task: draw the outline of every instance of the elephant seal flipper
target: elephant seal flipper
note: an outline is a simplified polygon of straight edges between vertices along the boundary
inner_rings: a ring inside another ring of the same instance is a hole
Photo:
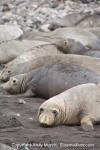
[[[34,97],[36,94],[30,89],[29,89],[25,92],[24,96],[27,97]]]
[[[89,116],[84,116],[81,120],[81,128],[85,131],[90,131],[94,129],[93,126],[93,124],[91,118],[87,117]]]

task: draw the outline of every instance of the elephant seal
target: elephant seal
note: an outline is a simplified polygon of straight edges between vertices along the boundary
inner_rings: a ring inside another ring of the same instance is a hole
[[[0,143],[0,150],[18,150],[7,145]]]
[[[1,87],[9,93],[12,94],[16,94],[25,93],[25,96],[32,96],[37,95],[41,96],[45,98],[49,98],[58,94],[74,86],[85,83],[99,83],[100,81],[100,75],[86,68],[71,64],[65,63],[58,63],[54,65],[46,65],[37,69],[33,70],[30,72],[25,74],[21,74],[13,77],[11,77],[9,81],[1,85]]]
[[[77,27],[81,28],[79,27],[86,28],[93,28],[100,27],[100,14],[95,13],[91,14],[90,12],[86,13],[75,13],[69,14],[65,16],[62,18],[52,21],[48,27],[51,31],[52,31],[58,28],[65,27]]]
[[[69,14],[63,17],[64,18],[57,19],[51,22],[49,26],[48,25],[49,30],[53,31],[54,30],[58,28],[65,27],[71,27],[75,26],[83,20],[85,20],[85,17],[86,19],[89,15],[90,17],[90,13],[71,13],[73,14]]]
[[[82,129],[86,131],[93,130],[93,124],[100,123],[100,84],[87,83],[89,84],[84,84],[76,86],[68,90],[64,91],[64,92],[49,99],[42,104],[41,105],[38,112],[38,119],[40,124],[46,126],[50,126],[63,124],[70,125],[76,125],[81,124]]]
[[[87,56],[78,55],[68,54],[67,55],[63,54],[59,54],[57,55],[49,55],[37,57],[36,59],[28,61],[24,63],[8,66],[7,66],[1,71],[0,76],[0,80],[5,81],[9,80],[10,77],[20,74],[23,74],[28,72],[32,70],[33,69],[34,69],[44,66],[42,65],[51,64],[55,64],[60,62],[71,63],[69,64],[74,64],[85,67],[95,72],[100,74],[100,60],[99,58],[95,58]]]
[[[88,49],[88,48],[78,41],[77,41],[73,39],[67,39],[67,40],[62,38],[62,39],[57,40],[56,43],[57,48],[64,52],[64,53],[71,54],[80,54],[81,55],[85,53]]]
[[[96,50],[100,50],[100,41],[98,37],[94,34],[91,32],[87,31],[83,29],[83,30],[79,28],[64,28],[60,29],[60,28],[56,30],[53,32],[58,32],[58,35],[55,35],[61,38],[67,39],[70,38],[68,39],[73,39],[81,43],[85,46],[92,49]]]
[[[54,44],[45,44],[43,45],[37,46],[30,49],[30,51],[26,52],[25,52],[13,60],[9,62],[6,66],[10,66],[11,65],[23,63],[32,59],[34,59],[38,57],[38,56],[42,56],[51,54],[51,55],[64,53],[58,49],[57,48]]]
[[[38,41],[34,40],[33,41],[29,40],[25,40],[21,41],[15,40],[11,40],[13,41],[10,41],[0,44],[0,64],[8,63],[10,61],[14,59],[18,56],[25,52],[30,50],[32,48],[36,46],[42,45],[44,44],[48,44],[48,42],[40,41],[36,40]]]
[[[57,40],[56,45],[58,49],[59,49],[65,53],[72,54],[84,55],[89,56],[100,58],[100,50],[95,50],[89,49],[89,48],[84,46],[79,42],[72,39],[67,40],[63,39],[59,39],[61,40]]]
[[[29,39],[33,40],[31,39],[47,40],[47,38],[49,42],[55,42],[57,38],[72,39],[73,39],[81,43],[85,46],[86,46],[91,49],[98,50],[100,50],[100,39],[93,33],[88,31],[81,28],[78,28],[74,27],[72,28],[59,28],[54,31],[46,33],[47,32],[41,32],[37,31],[29,32],[25,33],[22,37],[19,38],[22,39]]]

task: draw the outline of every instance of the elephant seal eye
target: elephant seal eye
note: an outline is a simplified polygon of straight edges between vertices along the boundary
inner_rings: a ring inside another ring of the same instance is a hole
[[[64,42],[67,47],[68,45],[68,41],[66,41]]]
[[[58,113],[56,110],[53,110],[52,112],[56,117]]]
[[[13,80],[13,83],[16,83],[16,80]]]
[[[41,113],[45,110],[43,108],[40,108],[40,113]]]
[[[8,73],[11,73],[10,69],[9,71],[8,69]]]

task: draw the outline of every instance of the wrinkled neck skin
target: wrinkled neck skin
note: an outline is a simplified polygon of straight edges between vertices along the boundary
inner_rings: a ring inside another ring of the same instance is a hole
[[[65,106],[65,115],[63,124],[70,124],[68,125],[72,124],[70,125],[79,124],[79,113],[81,112],[80,109],[81,111],[81,106],[78,106],[81,104],[77,104],[76,100],[72,101],[74,100],[69,99],[68,101],[64,100]]]
[[[57,102],[53,102],[54,104],[54,107],[58,109],[59,112],[55,119],[55,125],[64,124],[65,120],[65,106],[63,102],[64,101],[61,101],[61,105],[56,103]],[[51,103],[52,103],[52,102],[51,102]]]
[[[26,75],[25,73],[22,79],[20,89],[20,93],[24,93],[26,91],[27,87],[27,79],[26,81],[27,77],[27,73]]]
[[[29,73],[27,73],[23,74],[22,80],[21,80],[20,93],[22,93],[26,92],[26,89],[27,91],[29,81],[32,79],[32,75],[30,71]]]
[[[26,92],[28,89],[32,88],[32,86],[34,86],[34,84],[37,84],[37,82],[39,82],[39,79],[40,79],[40,71],[41,71],[41,69],[36,69],[31,71],[31,72],[24,74],[21,84],[21,88],[20,88],[21,93],[23,93]],[[34,89],[34,88],[33,89]]]
[[[65,119],[65,110],[58,106],[59,108],[59,115],[57,117],[55,125],[56,123],[56,125],[60,124],[64,124],[64,119],[65,121],[64,117]]]
[[[57,106],[55,107],[59,109],[59,115],[57,117],[56,121],[56,125],[61,124],[73,124],[71,125],[75,124],[79,124],[78,113],[79,115],[80,109],[79,111],[80,107],[79,105],[76,105],[76,101],[74,101],[74,102],[70,100],[70,99],[66,101],[67,97],[63,97],[62,99],[62,94],[60,94],[57,101],[54,102],[57,102],[53,105]]]

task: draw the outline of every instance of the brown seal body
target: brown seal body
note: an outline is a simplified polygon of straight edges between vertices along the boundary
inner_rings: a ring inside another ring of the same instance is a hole
[[[51,65],[46,65],[37,69],[33,70],[30,72],[25,74],[21,74],[10,78],[10,80],[2,85],[3,89],[7,91],[8,93],[15,94],[25,93],[26,96],[32,96],[37,95],[41,96],[45,98],[49,98],[56,95],[60,93],[77,85],[85,83],[99,83],[100,81],[100,75],[86,68],[71,64],[65,63],[57,63],[59,64]]]
[[[33,69],[35,69],[47,64],[57,64],[55,63],[63,62],[77,65],[85,67],[92,70],[93,71],[100,74],[100,60],[99,58],[95,58],[87,56],[76,55],[70,54],[65,55],[63,54],[59,54],[57,55],[53,55],[41,56],[35,59],[36,60],[27,61],[27,62],[15,65],[8,66],[3,69],[0,74],[0,79],[4,81],[10,80],[9,79],[10,77],[20,74],[26,73],[32,70]]]
[[[40,124],[48,126],[57,125],[61,124],[74,125],[81,124],[82,128],[87,131],[93,129],[93,124],[100,122],[100,84],[96,85],[97,84],[88,83],[90,84],[85,84],[79,85],[68,90],[56,96],[49,99],[42,104],[41,105],[38,112],[39,122]]]

